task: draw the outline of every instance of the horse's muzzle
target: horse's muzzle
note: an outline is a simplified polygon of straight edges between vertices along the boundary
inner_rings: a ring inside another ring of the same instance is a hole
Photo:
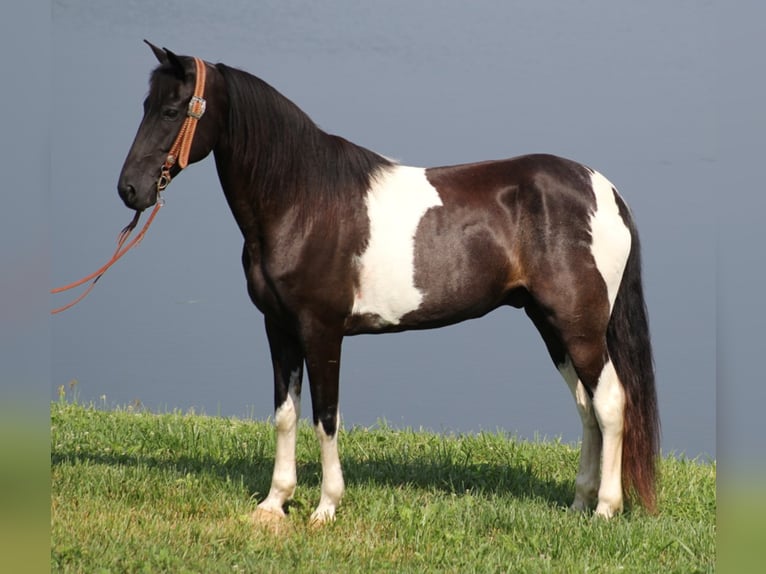
[[[118,189],[118,194],[128,208],[138,211],[142,211],[147,208],[152,206],[156,201],[156,194],[152,193],[148,194],[139,194],[135,187],[131,184],[123,182],[120,182],[117,187]]]

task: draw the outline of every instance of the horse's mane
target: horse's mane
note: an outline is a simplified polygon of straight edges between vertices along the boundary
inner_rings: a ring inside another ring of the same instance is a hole
[[[323,131],[296,105],[264,81],[246,72],[217,63],[217,68],[225,80],[228,92],[229,114],[225,137],[232,154],[232,160],[244,168],[242,176],[248,179],[248,188],[259,195],[262,201],[288,203],[293,206],[310,210],[317,207],[317,203],[340,205],[349,200],[349,194],[362,193],[368,188],[375,173],[381,167],[392,164],[389,160],[369,150]]]

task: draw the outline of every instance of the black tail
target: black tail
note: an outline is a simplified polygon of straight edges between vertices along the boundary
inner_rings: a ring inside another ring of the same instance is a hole
[[[625,219],[632,235],[632,245],[607,330],[607,341],[608,351],[618,376],[624,387],[626,398],[624,417],[622,463],[623,488],[627,496],[636,495],[649,512],[656,512],[656,464],[659,451],[660,423],[655,385],[654,368],[647,316],[641,277],[640,244],[635,226],[629,216]]]

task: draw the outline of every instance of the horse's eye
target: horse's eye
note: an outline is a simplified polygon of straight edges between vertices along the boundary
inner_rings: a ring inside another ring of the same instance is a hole
[[[163,109],[162,114],[163,119],[168,120],[174,120],[178,117],[179,113],[177,109],[171,108],[167,108]]]

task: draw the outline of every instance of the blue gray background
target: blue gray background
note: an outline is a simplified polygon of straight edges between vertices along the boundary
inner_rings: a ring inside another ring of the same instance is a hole
[[[727,158],[763,144],[747,140],[751,117],[730,128],[727,116],[756,97],[731,81],[749,68],[738,45],[721,41],[721,10],[713,3],[685,2],[446,2],[221,2],[136,0],[131,2],[52,2],[50,154],[50,282],[57,286],[91,271],[110,255],[115,234],[132,216],[116,196],[116,179],[139,122],[149,72],[156,63],[142,38],[184,53],[241,67],[265,79],[305,110],[321,127],[407,164],[429,166],[505,157],[531,152],[550,152],[579,160],[607,174],[632,206],[643,239],[645,285],[655,352],[665,451],[716,457],[716,331],[726,339],[727,320],[716,322],[716,223],[719,218],[719,262],[728,276],[728,233],[748,234],[749,206],[730,207],[741,174],[725,175]],[[223,415],[268,417],[272,409],[271,373],[261,317],[248,300],[239,259],[241,241],[218,184],[211,158],[179,175],[165,194],[167,203],[143,244],[112,269],[85,302],[50,321],[50,395],[75,378],[81,400],[112,406],[138,401],[153,410],[188,409]],[[346,425],[372,425],[381,417],[394,424],[448,431],[505,430],[529,439],[537,435],[579,440],[579,420],[566,387],[548,359],[541,340],[523,313],[503,308],[482,319],[442,330],[346,339],[341,378],[341,412]],[[726,317],[735,316],[744,302],[735,296]]]

